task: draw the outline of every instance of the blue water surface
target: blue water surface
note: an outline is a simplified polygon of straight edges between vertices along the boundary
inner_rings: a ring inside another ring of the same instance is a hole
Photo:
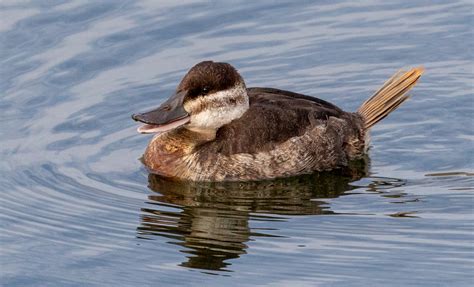
[[[474,109],[473,4],[469,1],[158,1],[8,1],[0,1],[0,174],[1,203],[0,231],[0,284],[8,286],[473,286],[474,282],[473,169]],[[206,60],[226,61],[237,67],[249,86],[267,86],[295,91],[328,100],[348,111],[353,111],[399,68],[423,65],[426,71],[410,100],[373,129],[369,163],[350,175],[322,174],[267,182],[239,184],[179,184],[149,174],[138,160],[151,137],[137,134],[130,114],[157,106],[170,95],[185,72],[196,63]]]

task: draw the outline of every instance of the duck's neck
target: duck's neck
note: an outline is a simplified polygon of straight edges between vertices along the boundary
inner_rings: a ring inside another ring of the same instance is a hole
[[[174,130],[155,136],[150,142],[142,159],[145,165],[154,172],[166,176],[175,177],[175,174],[180,172],[181,165],[185,164],[185,158],[194,152],[196,147],[206,142],[214,140],[216,135],[216,130],[212,129],[192,129],[181,127]]]
[[[149,142],[148,148],[159,150],[160,154],[173,154],[186,155],[192,153],[195,147],[205,142],[215,139],[216,134],[216,130],[206,129],[207,130],[199,129],[190,129],[183,127],[176,129],[154,137],[150,143]]]

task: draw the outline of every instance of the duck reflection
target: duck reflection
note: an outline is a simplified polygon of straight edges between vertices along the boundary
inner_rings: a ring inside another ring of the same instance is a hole
[[[251,237],[270,236],[275,235],[253,232],[249,226],[249,219],[262,220],[284,220],[283,216],[277,215],[307,215],[334,214],[320,198],[335,198],[354,188],[349,183],[359,179],[366,174],[365,166],[338,173],[324,173],[269,181],[228,183],[193,183],[175,182],[152,174],[148,176],[150,190],[157,192],[149,196],[148,206],[142,209],[141,224],[138,228],[138,238],[151,239],[156,235],[170,238],[173,244],[177,244],[187,248],[183,252],[191,254],[181,265],[186,267],[210,270],[226,270],[227,261],[246,253],[247,244]]]

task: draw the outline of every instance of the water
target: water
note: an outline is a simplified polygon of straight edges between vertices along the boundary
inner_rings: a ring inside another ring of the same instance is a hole
[[[0,13],[1,73],[0,129],[1,245],[1,283],[5,286],[243,286],[350,286],[385,285],[465,286],[473,284],[473,99],[473,5],[467,1],[365,1],[361,3],[327,1],[266,3],[171,1],[67,1],[2,1]],[[349,175],[324,174],[256,184],[177,184],[149,175],[138,160],[151,137],[137,134],[130,115],[161,103],[170,94],[187,69],[204,58],[230,62],[238,68],[250,86],[272,86],[317,96],[353,111],[398,68],[424,64],[426,71],[411,100],[373,129],[370,167]]]

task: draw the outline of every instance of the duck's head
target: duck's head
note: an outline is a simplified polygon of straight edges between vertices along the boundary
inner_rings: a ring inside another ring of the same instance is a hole
[[[249,106],[249,101],[244,81],[235,68],[229,64],[209,61],[204,61],[192,67],[184,77],[173,95],[156,109],[143,113],[131,115],[134,120],[145,123],[146,124],[138,128],[139,133],[154,133],[167,131],[185,125],[186,128],[194,130],[216,130],[220,127],[242,116],[247,110]]]

